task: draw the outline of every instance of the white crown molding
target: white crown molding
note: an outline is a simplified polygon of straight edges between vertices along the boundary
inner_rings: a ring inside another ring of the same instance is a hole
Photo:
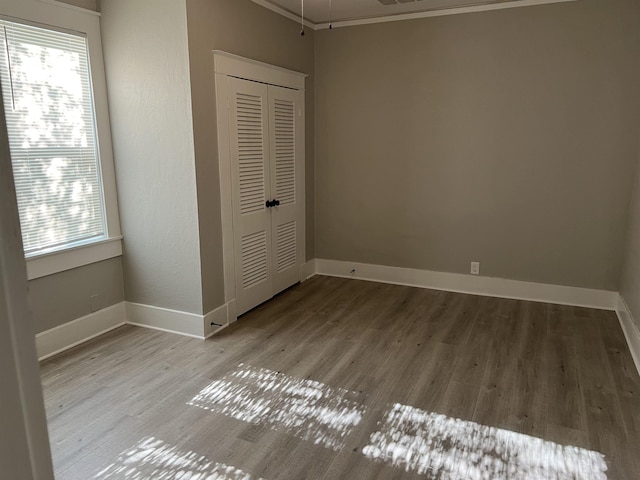
[[[36,335],[36,347],[39,360],[41,361],[106,333],[125,324],[125,310],[124,301],[116,304],[41,333]]]
[[[300,24],[301,24],[300,16],[296,15],[288,10],[281,7],[275,4],[268,0],[250,0],[263,7],[281,15]],[[317,26],[312,22],[306,19],[304,21],[304,25],[309,28],[313,30],[317,30]]]
[[[637,370],[640,375],[640,332],[637,327],[638,323],[634,321],[634,317],[622,295],[619,295],[616,311],[618,317]]]
[[[358,18],[347,20],[335,21],[331,23],[332,28],[336,28],[381,23],[442,16],[490,11],[513,8],[560,3],[572,2],[578,0],[514,0],[510,2],[504,2],[493,4],[481,4],[467,7],[445,8],[427,11],[374,17]],[[289,11],[273,3],[269,0],[252,0],[253,2],[279,14],[285,17],[300,23],[300,17]],[[330,24],[328,22],[318,23],[317,24],[305,19],[305,26],[317,30],[329,29]]]
[[[614,311],[618,305],[618,292],[529,282],[498,278],[395,267],[332,260],[316,259],[316,273],[322,275],[350,278],[439,290],[469,294],[575,306]],[[351,273],[355,268],[355,273]]]
[[[55,0],[40,0],[41,2],[46,3],[73,10],[87,14],[96,16],[100,17],[101,13],[93,10],[74,5],[59,1]]]

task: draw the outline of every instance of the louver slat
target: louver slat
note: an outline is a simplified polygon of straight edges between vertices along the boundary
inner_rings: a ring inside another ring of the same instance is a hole
[[[290,101],[280,100],[276,99],[274,103],[275,119],[274,131],[275,151],[276,173],[276,184],[277,198],[282,206],[295,203],[295,143],[294,139],[295,133],[295,116],[294,103]]]
[[[296,251],[297,253],[296,242],[296,221],[292,221],[278,226],[276,231],[277,253],[277,271],[281,272],[297,264]]]
[[[262,211],[265,207],[265,193],[263,136],[264,132],[263,117],[263,105],[261,97],[242,93],[236,93],[236,119],[239,175],[240,181],[239,190],[241,215]],[[265,261],[265,275],[266,273],[266,259]]]
[[[243,237],[241,242],[242,254],[242,274],[243,288],[246,289],[258,283],[267,279],[267,239],[265,231],[261,231]]]

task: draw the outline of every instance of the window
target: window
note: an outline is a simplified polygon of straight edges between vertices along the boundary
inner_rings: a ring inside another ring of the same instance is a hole
[[[0,19],[0,75],[25,253],[29,257],[108,239],[91,79],[86,37]]]

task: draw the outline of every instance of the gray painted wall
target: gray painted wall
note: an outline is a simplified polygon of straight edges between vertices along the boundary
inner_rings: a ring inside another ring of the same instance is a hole
[[[468,274],[470,261],[481,261],[481,275],[545,283],[618,290],[629,198],[636,157],[640,115],[640,4],[635,0],[585,1],[319,31],[316,36],[316,257]]]
[[[220,207],[214,79],[212,50],[221,50],[278,66],[309,74],[306,84],[306,222],[306,255],[308,259],[314,258],[314,131],[314,32],[308,29],[304,37],[300,37],[300,26],[295,23],[248,0],[187,0],[187,9],[193,113],[201,242],[202,280],[204,310],[209,311],[224,303],[224,280],[223,276]]]
[[[638,148],[638,165],[636,169],[635,179],[629,215],[627,240],[622,278],[620,289],[620,293],[630,309],[637,327],[640,331],[640,147]]]
[[[29,282],[29,302],[35,322],[36,334],[92,313],[91,302],[91,296],[98,295],[97,306],[101,309],[124,301],[122,258],[119,257],[62,272],[58,274],[35,279]]]
[[[108,0],[103,2],[101,20],[111,119],[120,212],[124,241],[123,267],[126,299],[133,302],[198,314],[203,314],[198,227],[198,217],[187,38],[186,6],[184,0]]]

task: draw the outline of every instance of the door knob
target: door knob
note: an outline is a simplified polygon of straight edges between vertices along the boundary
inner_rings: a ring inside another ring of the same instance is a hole
[[[266,207],[269,208],[273,207],[275,205],[272,201],[268,200],[266,202]]]
[[[274,206],[278,206],[280,205],[280,201],[276,199],[277,200],[273,200],[273,202],[272,202]]]

